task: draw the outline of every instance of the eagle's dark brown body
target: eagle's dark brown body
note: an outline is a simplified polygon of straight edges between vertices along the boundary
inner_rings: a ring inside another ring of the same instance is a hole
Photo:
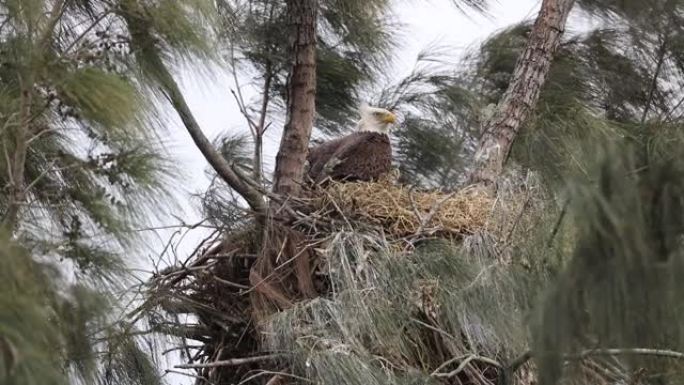
[[[307,174],[309,179],[317,184],[323,182],[328,178],[337,181],[372,181],[389,172],[391,168],[392,153],[390,139],[387,134],[367,131],[359,131],[340,138],[329,141],[309,149]]]

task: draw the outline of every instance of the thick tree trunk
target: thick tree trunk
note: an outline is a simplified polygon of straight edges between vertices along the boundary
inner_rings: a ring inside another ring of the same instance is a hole
[[[469,178],[472,183],[493,184],[501,171],[521,126],[535,107],[542,88],[547,78],[553,58],[561,39],[569,13],[574,4],[575,0],[543,0],[540,11],[534,24],[525,50],[517,62],[511,82],[491,118],[485,122],[481,139],[475,155],[475,162]]]
[[[303,174],[314,117],[315,109],[316,69],[316,26],[317,0],[287,0],[287,12],[289,20],[293,27],[292,35],[294,39],[292,47],[293,63],[288,84],[287,117],[276,162],[274,180],[274,192],[285,195],[297,195],[300,191],[303,178]]]

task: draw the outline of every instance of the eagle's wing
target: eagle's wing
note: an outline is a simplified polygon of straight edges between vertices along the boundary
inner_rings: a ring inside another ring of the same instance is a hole
[[[305,172],[312,181],[317,182],[325,178],[324,170],[326,165],[336,152],[338,148],[342,146],[346,137],[342,137],[322,143],[309,149],[309,152],[307,158],[307,163]]]
[[[350,138],[337,148],[324,167],[324,173],[334,180],[357,181],[368,181],[376,179],[380,176],[390,171],[392,157],[390,141],[388,135],[371,132],[358,132],[353,134]]]

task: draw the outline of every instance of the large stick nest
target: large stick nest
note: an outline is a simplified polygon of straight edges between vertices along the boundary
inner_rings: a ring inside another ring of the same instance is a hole
[[[224,235],[208,250],[200,251],[191,260],[157,279],[159,302],[183,302],[183,312],[197,315],[197,324],[191,325],[199,336],[184,334],[189,338],[203,343],[190,361],[197,366],[197,375],[213,383],[237,383],[261,372],[265,380],[268,372],[285,371],[295,375],[296,364],[289,360],[270,360],[237,365],[200,367],[205,363],[262,356],[277,351],[289,351],[288,343],[263,345],[264,325],[272,325],[274,314],[292,315],[321,299],[337,306],[345,305],[337,297],[364,296],[381,282],[368,283],[356,280],[356,274],[381,277],[383,272],[372,267],[372,255],[397,255],[385,261],[403,266],[402,260],[413,247],[405,248],[427,238],[443,238],[452,244],[468,235],[490,231],[501,233],[497,226],[511,227],[511,222],[518,221],[525,203],[519,198],[507,207],[505,216],[492,221],[494,207],[501,208],[500,203],[484,190],[472,187],[450,192],[416,189],[396,183],[393,177],[376,182],[332,183],[312,190],[307,198],[290,202],[291,222],[276,224],[262,235],[250,222],[237,227],[243,230]],[[442,327],[435,320],[445,307],[436,296],[427,294],[434,286],[419,284],[435,280],[432,276],[420,277],[407,275],[398,280],[408,282],[416,280],[422,300],[415,300],[414,290],[396,290],[402,297],[400,310],[433,328]],[[414,362],[394,362],[405,369],[425,366],[434,370],[452,355],[469,349],[458,346],[445,346],[441,336],[430,328],[417,327],[415,337],[425,358]],[[432,375],[436,383],[471,383],[491,385],[497,372],[491,366],[478,361],[470,365],[460,380]],[[365,242],[344,244],[339,235],[358,233]],[[375,353],[392,362],[393,354],[407,354],[390,350]],[[470,278],[480,283],[481,273],[476,269]],[[354,307],[363,308],[376,304],[357,302]],[[393,294],[380,301],[389,306]],[[378,327],[369,324],[358,327],[374,330]],[[290,319],[287,324],[293,326],[302,320]],[[340,282],[354,282],[347,290]],[[288,334],[295,339],[299,338],[295,332]],[[356,253],[350,245],[361,247]],[[349,270],[331,267],[331,263]],[[322,335],[309,338],[326,338]]]

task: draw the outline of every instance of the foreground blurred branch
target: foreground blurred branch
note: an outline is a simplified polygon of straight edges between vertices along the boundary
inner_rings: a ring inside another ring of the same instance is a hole
[[[642,348],[626,348],[622,349],[616,348],[610,349],[593,349],[584,351],[577,354],[565,355],[564,359],[569,361],[576,360],[581,360],[589,357],[600,356],[625,356],[632,355],[653,356],[661,358],[669,358],[673,359],[684,360],[684,353],[671,350]],[[527,351],[512,361],[505,369],[500,384],[508,384],[517,370],[536,355],[531,351]]]

